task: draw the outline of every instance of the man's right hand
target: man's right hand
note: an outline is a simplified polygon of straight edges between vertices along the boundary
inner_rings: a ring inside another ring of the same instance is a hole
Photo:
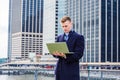
[[[66,59],[66,55],[63,53],[56,51],[52,53],[54,54],[53,55],[62,57]]]

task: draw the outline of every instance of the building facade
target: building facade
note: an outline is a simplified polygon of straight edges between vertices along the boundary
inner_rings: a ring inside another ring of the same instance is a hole
[[[55,18],[56,14],[55,16],[56,6],[56,0],[45,0],[44,3],[44,14],[43,27],[44,25],[43,30],[43,53],[44,55],[50,52],[48,50],[46,44],[46,43],[50,43],[55,42]]]
[[[60,20],[65,14],[65,7],[64,9],[65,5],[64,7],[65,3],[65,0],[45,0],[44,5],[44,19],[43,23],[44,21],[43,27],[44,25],[43,30],[43,54],[45,54],[49,53],[48,49],[47,48],[46,43],[54,43],[56,41],[56,37],[63,32],[61,27],[60,24]]]
[[[60,21],[63,16],[65,16],[65,1],[67,0],[56,0],[56,8],[57,6],[56,12],[56,16],[57,14],[56,19],[56,24],[55,22],[56,26],[55,24],[56,30],[56,37],[61,34],[63,33],[62,27],[61,26]]]
[[[10,1],[9,12],[9,29],[8,36],[9,34],[8,39],[9,39],[8,44],[8,59],[10,60],[18,58],[22,58],[24,59],[28,58],[30,52],[31,53],[35,53],[35,54],[37,53],[42,54],[43,37],[43,9],[43,5],[44,1],[42,0],[10,0],[9,3]]]
[[[119,41],[120,33],[120,4],[119,6],[120,2],[119,0],[66,0],[66,15],[70,16],[72,18],[73,22],[73,29],[77,32],[83,35],[84,35],[85,39],[85,49],[83,59],[82,57],[81,62],[120,62],[120,39]]]
[[[120,62],[120,48],[119,50],[120,46],[120,0],[101,0],[101,45],[102,43],[101,48],[101,59],[102,57],[101,61],[103,62],[105,61],[114,62]]]

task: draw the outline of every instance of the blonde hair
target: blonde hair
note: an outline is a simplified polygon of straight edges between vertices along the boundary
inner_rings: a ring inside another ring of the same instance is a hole
[[[70,21],[71,23],[71,18],[69,16],[65,16],[61,18],[61,23],[63,23],[67,21]]]

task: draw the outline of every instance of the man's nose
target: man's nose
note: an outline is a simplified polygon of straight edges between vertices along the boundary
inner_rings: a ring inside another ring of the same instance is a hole
[[[65,30],[66,30],[66,28],[62,28]]]

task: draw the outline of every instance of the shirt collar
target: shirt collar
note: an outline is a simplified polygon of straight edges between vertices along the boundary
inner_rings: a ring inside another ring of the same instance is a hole
[[[69,34],[70,33],[66,33],[64,34],[68,36]]]
[[[64,35],[68,35],[72,32],[74,31],[72,30],[68,33],[64,33]]]

